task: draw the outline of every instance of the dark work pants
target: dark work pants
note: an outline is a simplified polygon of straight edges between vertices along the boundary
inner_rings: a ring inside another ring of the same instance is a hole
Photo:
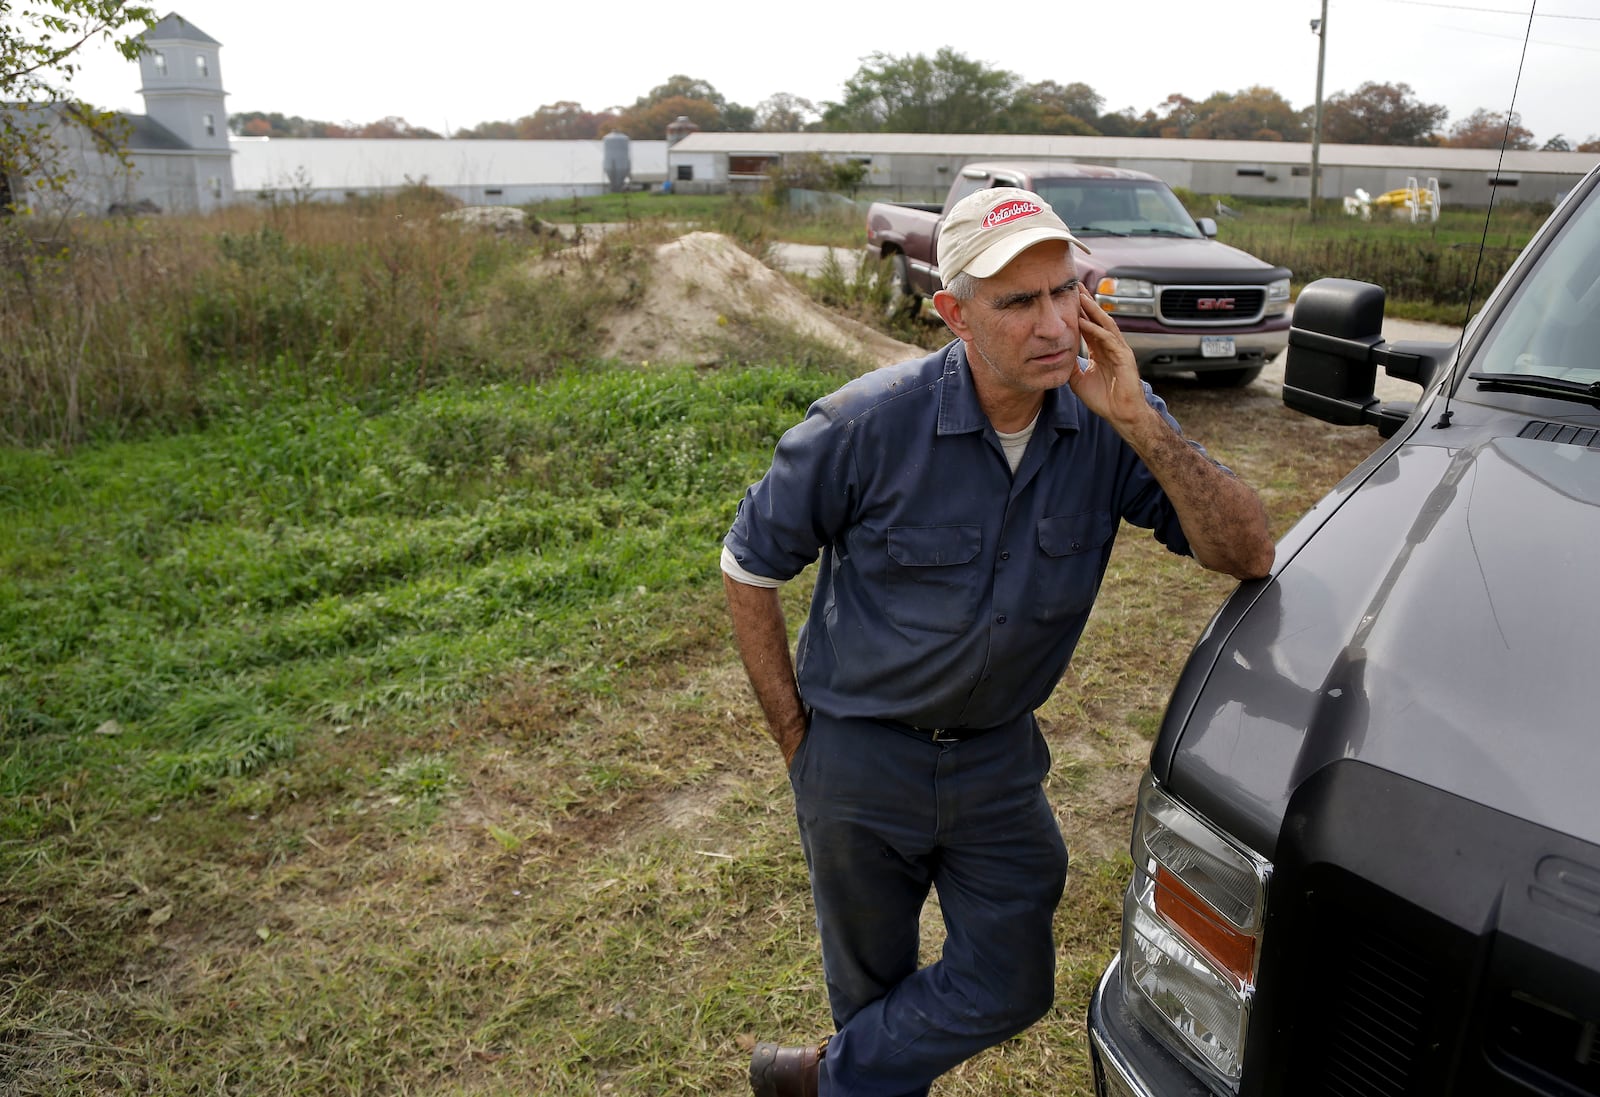
[[[899,725],[863,719],[833,719],[817,713],[791,768],[799,828],[810,874],[835,1033],[823,1061],[819,1097],[908,1097],[926,1095],[933,1079],[975,1054],[1025,1029],[1047,1011],[1053,1001],[1055,960],[1051,923],[1066,881],[1067,853],[1041,783],[1049,767],[1049,751],[1031,715],[967,741],[943,743]],[[918,920],[931,886],[938,894],[947,937],[940,960],[919,969]]]

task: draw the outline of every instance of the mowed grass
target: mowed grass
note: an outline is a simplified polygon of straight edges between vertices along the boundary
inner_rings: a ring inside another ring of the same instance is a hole
[[[442,382],[353,400],[339,389],[264,396],[171,433],[57,449],[0,449],[0,1087],[18,1094],[189,1093],[738,1094],[755,1039],[814,1040],[828,1025],[810,902],[780,758],[765,736],[728,635],[715,553],[742,489],[763,470],[779,433],[857,367],[778,341],[719,370],[573,365],[521,380]],[[1056,759],[1050,790],[1075,860],[1061,913],[1057,1006],[1041,1024],[941,1080],[940,1094],[1089,1093],[1083,1016],[1090,989],[1116,945],[1133,790],[1157,721],[1189,646],[1232,584],[1126,530],[1073,668],[1041,716]],[[1257,388],[1220,393],[1173,381],[1160,387],[1190,432],[1261,489],[1279,533],[1378,443],[1371,431],[1340,431],[1292,413]],[[804,617],[808,579],[785,590],[792,629]],[[937,916],[930,910],[927,956],[938,954]]]

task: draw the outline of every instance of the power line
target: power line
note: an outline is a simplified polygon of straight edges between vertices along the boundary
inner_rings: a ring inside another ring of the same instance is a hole
[[[1529,39],[1529,43],[1554,48],[1574,49],[1589,52],[1600,52],[1600,47],[1585,46],[1574,43],[1541,41]],[[1449,27],[1445,29],[1458,32],[1515,41],[1525,41],[1521,37],[1488,31],[1483,31],[1461,27]]]
[[[1520,17],[1531,17],[1535,15],[1531,12],[1511,9],[1495,9],[1440,2],[1436,0],[1389,0],[1390,3],[1478,13],[1514,15]],[[1564,19],[1582,21],[1600,22],[1600,16],[1592,16],[1552,13],[1537,13],[1537,18]]]

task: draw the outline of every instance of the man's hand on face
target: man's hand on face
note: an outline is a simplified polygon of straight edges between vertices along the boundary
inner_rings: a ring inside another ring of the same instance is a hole
[[[1094,413],[1114,424],[1131,421],[1151,412],[1145,400],[1134,353],[1112,319],[1099,305],[1086,285],[1080,284],[1078,289],[1080,308],[1079,332],[1088,349],[1089,367],[1069,377],[1068,384],[1076,396]]]

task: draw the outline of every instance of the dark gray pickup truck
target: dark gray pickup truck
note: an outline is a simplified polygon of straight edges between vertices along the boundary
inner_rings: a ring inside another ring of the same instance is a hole
[[[1100,981],[1087,1018],[1098,1092],[1105,1097],[1195,1095],[1600,1095],[1600,703],[1588,685],[1600,662],[1600,588],[1588,550],[1600,545],[1600,173],[1597,168],[1559,205],[1455,345],[1383,343],[1384,293],[1374,285],[1330,278],[1305,287],[1295,307],[1283,395],[1288,406],[1337,424],[1374,426],[1388,440],[1283,537],[1272,577],[1239,586],[1203,633],[1173,693],[1139,793],[1121,948]],[[1382,404],[1372,395],[1377,367],[1421,386],[1415,403]]]
[[[1078,272],[1127,339],[1145,377],[1192,373],[1203,383],[1218,386],[1248,385],[1283,348],[1287,339],[1291,273],[1214,239],[1217,229],[1211,218],[1193,219],[1166,183],[1147,173],[1090,164],[998,161],[967,164],[953,182],[943,205],[874,201],[866,212],[868,249],[895,264],[893,313],[905,310],[942,288],[937,259],[937,234],[945,212],[970,193],[992,186],[1018,186],[1041,195],[1093,252],[1076,256]]]

